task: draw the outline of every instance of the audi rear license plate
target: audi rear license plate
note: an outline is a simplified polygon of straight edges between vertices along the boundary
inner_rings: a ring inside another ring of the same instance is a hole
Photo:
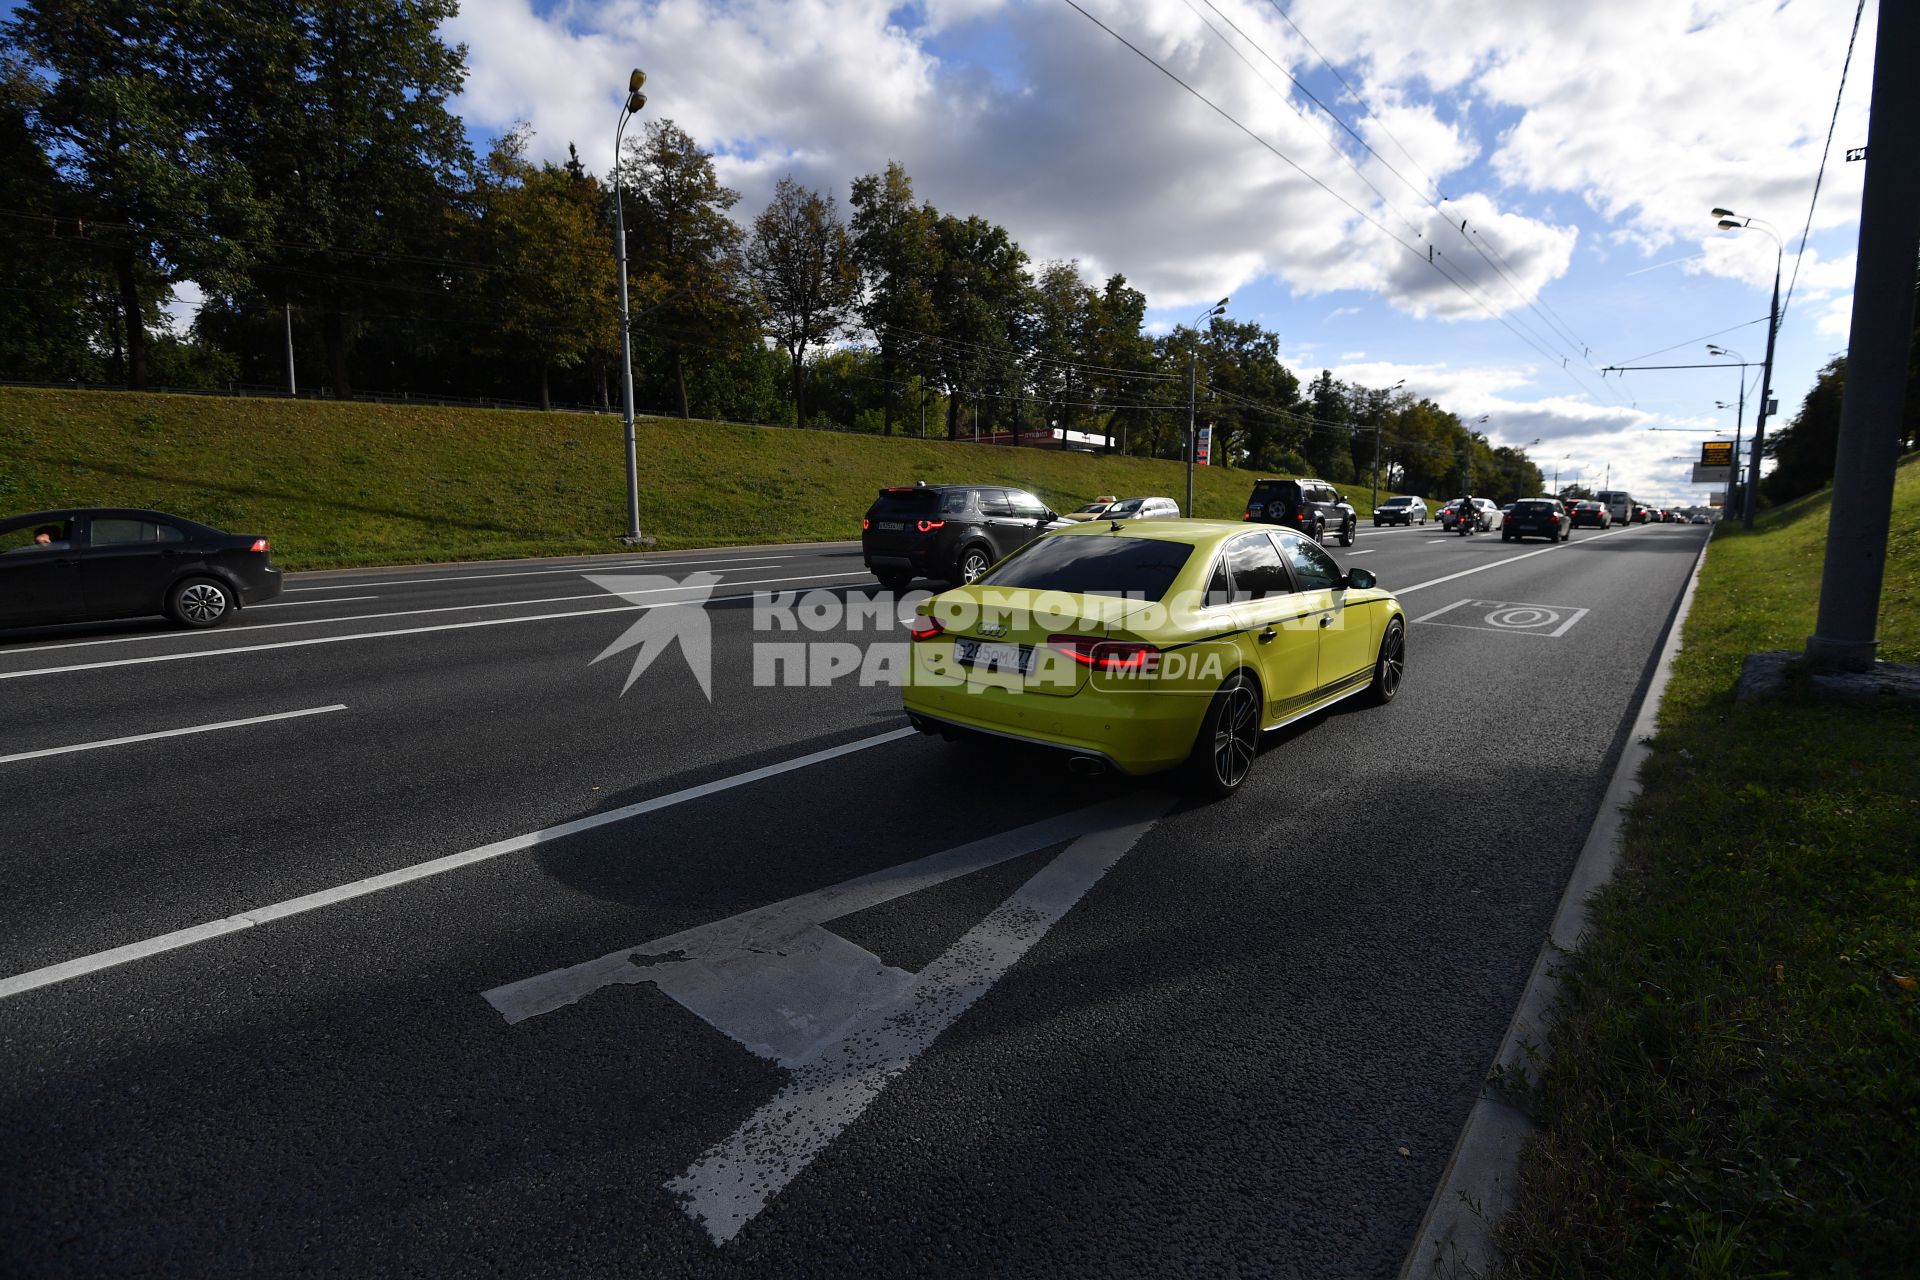
[[[894,521],[880,521],[877,525],[878,529],[882,531],[902,531],[905,527],[902,522]]]
[[[1033,661],[1033,649],[1027,646],[962,639],[955,642],[955,659],[962,665],[979,667],[991,671],[1015,671],[1022,676],[1029,675]]]

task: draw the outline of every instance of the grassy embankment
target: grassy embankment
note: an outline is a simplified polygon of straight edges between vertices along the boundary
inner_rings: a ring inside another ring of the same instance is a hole
[[[170,511],[232,531],[268,534],[280,564],[291,569],[613,551],[625,523],[624,468],[618,417],[406,406],[0,388],[0,514],[64,506],[129,505]],[[877,488],[889,484],[962,479],[1027,487],[1064,512],[1100,494],[1184,496],[1184,468],[1169,461],[648,418],[638,425],[643,527],[664,548],[854,537]],[[1214,467],[1196,469],[1195,505],[1202,516],[1238,517],[1251,486],[1251,472]],[[1364,519],[1370,512],[1364,486],[1349,491]]]
[[[1920,711],[1822,705],[1800,695],[1736,706],[1730,694],[1747,652],[1799,648],[1813,628],[1829,507],[1824,492],[1766,514],[1751,533],[1723,525],[1713,539],[1664,703],[1642,795],[1630,812],[1621,877],[1598,901],[1591,938],[1574,966],[1549,1065],[1531,1100],[1543,1129],[1525,1155],[1521,1205],[1500,1228],[1510,1273],[1531,1276],[1913,1276],[1920,1271]],[[1886,660],[1920,661],[1920,458],[1900,466],[1880,633]]]

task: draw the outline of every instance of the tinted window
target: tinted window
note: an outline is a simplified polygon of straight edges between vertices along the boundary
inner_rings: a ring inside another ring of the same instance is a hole
[[[1410,498],[1398,497],[1387,499],[1382,507],[1397,507],[1410,506],[1412,501]]]
[[[1325,551],[1310,541],[1294,537],[1282,537],[1277,539],[1284,548],[1289,563],[1303,590],[1332,589],[1341,576],[1337,565]]]
[[[37,550],[44,551],[61,550],[71,548],[71,521],[56,521],[45,523],[25,523],[0,532],[0,554],[15,553],[29,554]],[[38,539],[44,532],[50,541],[43,544]]]
[[[982,512],[990,516],[1011,516],[1014,512],[1005,490],[999,489],[982,489],[978,492]]]
[[[1256,484],[1252,500],[1262,502],[1291,504],[1299,493],[1299,487],[1293,482],[1273,482]]]
[[[1107,596],[1133,596],[1149,600],[1161,600],[1191,555],[1191,547],[1182,543],[1110,536],[1055,536],[1038,539],[978,581],[986,585]]]
[[[1224,556],[1215,566],[1209,581],[1204,602],[1207,607],[1221,606],[1231,602],[1231,594],[1227,572],[1226,561]]]
[[[1114,518],[1126,518],[1138,514],[1144,503],[1145,499],[1129,499],[1113,505],[1105,514]]]
[[[943,515],[957,515],[965,513],[970,506],[971,491],[960,489],[946,491],[942,494],[940,510]]]
[[[1293,586],[1270,539],[1264,534],[1254,534],[1237,539],[1229,545],[1226,556],[1236,600],[1262,599],[1292,593]]]
[[[182,534],[173,526],[135,519],[110,518],[93,520],[91,526],[91,542],[94,547],[103,546],[182,541]]]
[[[941,491],[933,489],[882,490],[870,511],[871,516],[930,516],[940,509]]]
[[[1014,512],[1018,516],[1026,518],[1040,518],[1046,514],[1047,508],[1037,497],[1024,491],[1014,490],[1008,492],[1008,497]]]
[[[1521,502],[1515,504],[1515,511],[1520,513],[1537,514],[1546,514],[1559,509],[1558,504],[1544,501],[1530,500]]]

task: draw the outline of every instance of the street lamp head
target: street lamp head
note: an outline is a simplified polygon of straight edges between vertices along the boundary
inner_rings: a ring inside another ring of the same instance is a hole
[[[625,103],[625,111],[630,114],[636,114],[646,105],[647,97],[641,90],[646,80],[646,72],[636,68],[631,71],[628,84],[628,93]]]
[[[1729,209],[1717,207],[1711,210],[1711,215],[1717,218],[1730,218],[1736,215]]]
[[[1716,224],[1720,229],[1727,230],[1742,229],[1743,224],[1735,220],[1723,218]]]
[[[637,92],[643,87],[647,77],[645,72],[635,67],[630,73],[628,88],[630,94]]]

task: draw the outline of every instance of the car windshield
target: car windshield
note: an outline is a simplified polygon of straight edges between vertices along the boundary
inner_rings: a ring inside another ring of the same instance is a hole
[[[1105,510],[1113,504],[1095,501],[1087,504],[1077,510],[1075,514],[1097,514]]]
[[[1412,499],[1403,497],[1395,497],[1388,500],[1382,505],[1386,507],[1394,507],[1411,505]]]
[[[1192,549],[1188,544],[1157,539],[1098,536],[1056,535],[1035,541],[979,581],[983,585],[1157,601],[1163,598],[1177,575],[1190,558]]]
[[[1138,511],[1146,501],[1143,497],[1119,502],[1106,509],[1106,513],[1117,517],[1129,515]]]

